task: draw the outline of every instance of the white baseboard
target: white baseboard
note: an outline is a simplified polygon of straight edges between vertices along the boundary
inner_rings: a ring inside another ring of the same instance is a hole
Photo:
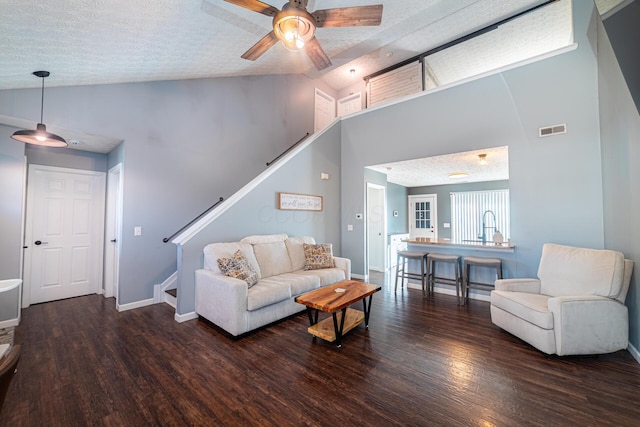
[[[116,304],[116,309],[120,312],[152,305],[154,304],[154,300],[152,297],[151,299],[143,300],[130,303],[126,304]]]
[[[3,321],[0,322],[0,328],[5,328],[18,326],[19,324],[19,318],[13,318],[15,319],[11,319]]]
[[[191,313],[186,313],[181,315],[177,313],[175,313],[174,318],[176,322],[181,323],[190,320],[197,319],[199,315],[195,312],[189,312]]]
[[[352,273],[351,276],[352,280],[353,278],[366,281],[368,280],[368,275],[364,275],[356,274]]]
[[[640,363],[640,353],[630,342],[628,345],[628,350],[634,359],[639,363]]]

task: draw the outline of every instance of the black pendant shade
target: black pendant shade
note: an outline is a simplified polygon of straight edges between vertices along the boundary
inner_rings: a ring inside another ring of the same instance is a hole
[[[25,143],[43,146],[54,147],[64,147],[68,145],[64,138],[52,133],[46,131],[46,126],[43,122],[44,87],[44,78],[51,74],[47,71],[37,71],[32,74],[38,77],[42,78],[41,105],[41,110],[40,123],[38,123],[35,130],[20,130],[15,132],[11,137],[13,139]]]

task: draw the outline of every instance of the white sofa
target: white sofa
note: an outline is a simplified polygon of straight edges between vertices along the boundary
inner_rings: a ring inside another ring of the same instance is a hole
[[[628,311],[624,304],[633,268],[633,261],[625,260],[622,252],[581,248],[551,244],[544,244],[538,271],[538,279],[503,279],[495,281],[495,289],[491,293],[491,318],[493,323],[547,354],[568,355],[603,354],[628,348]]]
[[[335,267],[311,270],[304,270],[305,262],[304,244],[316,244],[314,237],[289,237],[285,234],[271,235],[249,236],[238,242],[209,244],[204,249],[204,259],[203,268],[195,271],[195,308],[197,313],[231,334],[237,336],[304,310],[305,306],[295,302],[294,298],[303,293],[350,278],[352,264],[348,258],[333,257]],[[258,274],[258,282],[250,287],[246,281],[227,276],[222,273],[218,265],[218,259],[232,257],[239,249]]]

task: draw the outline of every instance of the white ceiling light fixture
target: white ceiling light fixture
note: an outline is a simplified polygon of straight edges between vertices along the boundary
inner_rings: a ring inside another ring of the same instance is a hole
[[[452,179],[460,179],[464,178],[468,176],[468,174],[467,172],[459,171],[457,172],[453,172],[448,174],[448,177]]]
[[[36,130],[20,130],[15,132],[11,137],[13,139],[25,143],[36,145],[51,147],[65,147],[68,145],[64,138],[52,133],[46,131],[46,126],[43,122],[44,87],[44,79],[51,74],[47,71],[35,71],[32,74],[42,79],[41,100],[41,110],[40,121],[37,125]]]
[[[479,157],[479,161],[480,165],[484,166],[487,165],[487,161],[486,160],[487,154],[479,154],[478,157]]]

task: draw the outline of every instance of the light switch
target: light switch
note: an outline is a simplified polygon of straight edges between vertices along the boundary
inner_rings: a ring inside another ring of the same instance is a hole
[[[445,228],[450,228],[450,223],[444,223],[443,226]]]
[[[324,180],[329,180],[329,174],[327,173],[321,173],[321,179]]]
[[[349,224],[348,226],[347,224],[347,231],[353,231],[353,225]]]
[[[142,234],[142,227],[138,226],[137,226],[135,227],[134,228],[134,236],[141,236]]]

